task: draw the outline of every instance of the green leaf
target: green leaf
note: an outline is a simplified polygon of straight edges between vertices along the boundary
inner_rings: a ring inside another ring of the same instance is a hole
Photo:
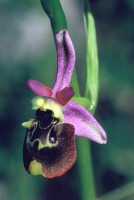
[[[94,113],[97,104],[98,94],[98,56],[97,49],[96,32],[95,25],[93,16],[92,15],[90,7],[89,2],[88,0],[84,0],[84,18],[86,34],[87,41],[86,44],[87,44],[86,49],[87,54],[86,55],[86,83],[85,92],[85,96],[90,99],[91,104],[90,106],[90,110]]]

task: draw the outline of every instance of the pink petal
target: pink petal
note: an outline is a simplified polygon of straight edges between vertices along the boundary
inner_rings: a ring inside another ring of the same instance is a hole
[[[65,87],[64,89],[57,92],[56,94],[56,98],[59,103],[64,106],[65,105],[67,104],[70,99],[74,96],[74,91],[72,87]]]
[[[27,84],[28,86],[32,91],[33,92],[37,95],[39,96],[50,97],[51,97],[53,93],[52,92],[51,88],[49,88],[45,86],[39,82],[35,80],[34,80],[30,79],[32,80],[28,80]]]
[[[69,123],[73,125],[75,128],[75,135],[78,136],[87,138],[92,140],[96,142],[101,144],[105,144],[107,141],[107,137],[105,132],[101,126],[97,121],[84,107],[79,104],[72,101],[70,101],[64,108],[63,106],[64,121],[65,123]]]
[[[56,43],[57,51],[57,73],[55,83],[53,89],[53,93],[56,94],[57,92],[58,91],[63,89],[66,87],[68,87],[71,80],[74,67],[75,63],[75,51],[71,39],[67,30],[62,30],[57,34],[55,39]]]

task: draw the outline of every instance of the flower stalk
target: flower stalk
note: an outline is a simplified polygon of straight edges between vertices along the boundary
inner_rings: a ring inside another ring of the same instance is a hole
[[[88,108],[93,115],[94,113],[97,105],[98,95],[98,67],[99,69],[98,62],[97,44],[96,37],[96,33],[94,19],[91,12],[91,8],[89,2],[89,0],[83,0],[83,10],[85,27],[86,39],[86,77],[85,96],[88,100],[89,98]],[[83,139],[78,139],[77,142],[78,152],[77,150],[78,156],[77,162],[78,164],[78,170],[80,181],[80,187],[81,199],[84,200],[95,200],[95,188],[93,172],[91,149],[90,141]],[[73,84],[74,90],[77,95],[80,96],[80,94],[78,85],[78,81],[76,77],[76,73],[74,73]]]
[[[91,146],[89,141],[85,139],[78,138],[77,141],[77,152],[78,156],[77,161],[77,169],[79,177],[80,191],[81,200],[95,200],[95,188],[93,172],[92,159],[91,150]],[[75,94],[77,94],[77,96],[80,96],[80,94],[77,77],[76,72],[74,72],[72,82],[72,84],[74,88]]]

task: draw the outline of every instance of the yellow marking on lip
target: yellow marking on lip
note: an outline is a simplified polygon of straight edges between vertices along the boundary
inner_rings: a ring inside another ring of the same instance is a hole
[[[30,119],[30,120],[22,123],[21,125],[26,128],[30,129],[32,125],[32,123],[34,119]]]
[[[58,140],[54,143],[50,143],[49,139],[51,131],[53,127],[52,127],[48,133],[46,139],[45,144],[42,143],[40,139],[35,139],[32,144],[32,147],[37,140],[38,142],[38,150],[40,150],[46,147],[51,148],[56,147],[58,144]]]
[[[42,166],[41,163],[37,162],[39,161],[34,160],[32,161],[31,162],[29,166],[29,172],[33,175],[40,175],[45,176],[45,175],[42,170]]]
[[[32,109],[35,110],[39,109],[43,111],[50,110],[53,112],[53,117],[54,117],[60,120],[61,121],[63,121],[64,117],[62,111],[61,106],[51,98],[47,99],[46,99],[42,97],[34,97],[32,100]]]

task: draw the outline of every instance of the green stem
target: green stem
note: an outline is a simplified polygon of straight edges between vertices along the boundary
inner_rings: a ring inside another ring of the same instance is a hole
[[[62,7],[60,3],[60,0],[40,0],[41,2],[41,4],[44,10],[48,16],[50,20],[53,33],[55,36],[60,30],[64,29],[67,29],[67,24],[66,20]]]
[[[80,97],[81,96],[80,93],[78,82],[76,71],[77,70],[74,70],[72,78],[71,83],[73,86],[74,91],[76,96]]]
[[[77,155],[78,153],[77,160],[78,167],[79,181],[80,179],[79,183],[80,187],[81,200],[95,200],[95,190],[94,185],[93,170],[92,165],[91,152],[90,143],[87,139],[77,138]],[[76,95],[79,96],[80,96],[80,94],[77,77],[76,72],[74,72],[72,82],[73,87]]]
[[[92,161],[91,150],[90,143],[87,139],[79,138],[77,140],[77,145],[78,149],[77,150],[78,156],[77,160],[78,166],[78,170],[80,181],[80,182],[81,200],[95,200],[95,192],[94,183],[93,172]]]
[[[86,47],[86,76],[86,84],[85,97],[89,98],[90,106],[89,108],[90,112],[94,113],[97,105],[98,95],[98,57],[97,50],[96,33],[94,20],[92,15],[90,7],[89,0],[83,0],[84,12],[84,18],[86,33],[87,44]],[[78,170],[80,181],[81,200],[95,200],[95,191],[93,173],[92,163],[90,142],[88,140],[84,139],[79,139],[77,140],[78,152],[78,157],[77,161],[78,165]],[[74,78],[75,83],[73,84],[76,95],[80,94],[78,86],[78,82],[76,78],[76,73],[75,75],[75,80]]]

